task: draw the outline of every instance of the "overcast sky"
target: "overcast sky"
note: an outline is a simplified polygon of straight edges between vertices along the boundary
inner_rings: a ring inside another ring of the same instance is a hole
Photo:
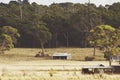
[[[29,0],[29,2],[33,3],[32,2],[35,2],[39,4],[48,5],[52,4],[54,2],[54,3],[73,2],[73,3],[85,3],[88,2],[88,0]],[[96,5],[99,5],[102,4],[102,5],[105,5],[105,4],[110,4],[110,5],[113,4],[114,2],[120,2],[120,0],[91,0],[91,3],[97,4]],[[3,3],[8,3],[10,0],[0,0],[0,2],[3,2]],[[12,0],[11,0],[12,1]],[[14,1],[14,0],[13,0]]]

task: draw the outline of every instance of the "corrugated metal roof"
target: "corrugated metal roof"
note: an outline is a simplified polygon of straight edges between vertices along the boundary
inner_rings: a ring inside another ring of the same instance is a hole
[[[98,65],[96,66],[84,66],[83,69],[96,69],[94,68],[101,69],[112,68],[111,66]]]
[[[96,69],[94,68],[101,69],[113,68],[109,66],[100,67],[102,66],[86,66],[81,68],[86,69]]]
[[[51,56],[71,56],[71,54],[67,53],[55,53]]]

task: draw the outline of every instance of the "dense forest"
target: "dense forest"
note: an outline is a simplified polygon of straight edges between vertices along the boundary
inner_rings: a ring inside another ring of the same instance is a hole
[[[3,3],[0,3],[0,28],[2,28],[4,26],[11,26],[17,29],[20,34],[20,37],[15,45],[15,47],[39,47],[41,46],[37,36],[36,35],[38,30],[34,29],[37,27],[34,25],[40,25],[43,27],[39,29],[41,29],[45,30],[50,33],[51,33],[51,38],[45,43],[45,47],[51,48],[54,47],[90,47],[89,43],[88,45],[87,37],[89,33],[89,31],[99,25],[104,24],[110,25],[114,27],[115,28],[119,28],[120,26],[120,2],[109,5],[102,6],[102,5],[97,6],[94,4],[88,3],[84,4],[76,3],[77,4],[66,2],[68,3],[54,3],[48,6],[44,5],[40,5],[36,3],[35,2],[31,3],[27,0],[22,0],[24,1],[19,0],[17,1],[11,1],[7,4]]]

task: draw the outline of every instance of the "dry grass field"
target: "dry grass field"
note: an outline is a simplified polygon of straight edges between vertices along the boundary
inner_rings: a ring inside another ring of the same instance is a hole
[[[15,48],[13,49],[9,50],[11,51],[6,51],[4,55],[0,55],[0,63],[9,63],[19,61],[35,61],[44,60],[42,59],[47,60],[52,60],[52,57],[38,58],[33,57],[40,51],[40,49],[32,48]],[[72,56],[72,60],[77,61],[84,61],[86,56],[90,56],[91,57],[93,53],[93,48],[53,48],[49,49],[45,49],[45,53],[49,55],[50,57],[53,53],[57,52],[61,52],[70,53]],[[104,60],[103,53],[99,50],[96,51],[96,56],[95,60],[99,61]]]
[[[101,51],[97,50],[96,55],[95,61],[85,61],[85,57],[88,56],[92,56],[93,52],[93,49],[91,48],[61,48],[45,49],[45,53],[49,55],[49,57],[40,58],[33,57],[40,51],[40,49],[28,48],[16,48],[14,49],[9,50],[11,51],[6,51],[6,53],[0,55],[0,80],[62,80],[60,79],[67,80],[120,80],[120,76],[118,75],[112,75],[103,74],[101,78],[99,74],[95,75],[85,75],[81,74],[81,69],[83,66],[96,65],[101,64],[101,63],[108,66],[108,62],[106,61],[102,61],[104,60],[103,55],[103,54]],[[50,57],[54,52],[64,52],[71,53],[72,55],[72,59],[70,60],[52,60],[52,57]],[[114,64],[116,64],[115,62]]]

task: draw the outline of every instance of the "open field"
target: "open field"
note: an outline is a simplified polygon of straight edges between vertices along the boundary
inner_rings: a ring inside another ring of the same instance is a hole
[[[104,74],[101,78],[99,74],[95,75],[85,75],[81,74],[81,68],[84,66],[97,65],[102,63],[103,64],[107,66],[109,65],[108,62],[108,61],[102,61],[103,60],[104,60],[103,55],[101,51],[97,50],[97,54],[95,59],[96,61],[84,61],[84,58],[87,56],[92,56],[93,50],[92,48],[88,49],[90,48],[63,48],[45,49],[45,53],[51,56],[54,52],[64,52],[71,53],[72,55],[72,59],[70,60],[52,60],[52,57],[38,58],[36,58],[34,57],[36,53],[37,53],[41,50],[40,49],[20,48],[16,48],[6,52],[4,55],[0,55],[0,80],[62,80],[60,79],[67,80],[120,80],[120,76],[118,75],[110,75]],[[113,64],[118,64],[114,62]],[[97,60],[102,60],[100,61]]]
[[[90,75],[85,75],[81,74],[81,67],[91,65],[97,65],[101,63],[108,66],[108,62],[106,61],[86,61],[88,62],[82,61],[72,61],[56,60],[42,60],[38,61],[25,61],[19,62],[8,64],[0,64],[0,80],[62,80],[60,79],[67,80],[120,80],[120,76],[119,75],[109,74],[111,75],[104,74],[103,73],[101,78],[100,74]]]
[[[27,75],[29,74],[23,75],[11,75],[13,76],[10,75],[0,76],[0,79],[3,80],[62,80],[60,79],[65,80],[120,80],[120,76],[118,75],[109,75],[103,74],[103,75],[101,78],[99,74],[95,75],[84,75],[72,73],[61,73],[63,74],[54,73],[51,77],[48,72],[46,75],[45,72],[43,76],[43,74],[37,75],[34,73],[35,74]]]
[[[13,49],[9,50],[11,51],[6,51],[6,52],[4,55],[0,55],[0,63],[12,63],[20,61],[35,61],[44,60],[42,59],[47,60],[52,60],[52,57],[38,58],[33,57],[40,51],[40,49],[32,48],[15,48]],[[50,57],[53,53],[57,52],[61,52],[70,53],[72,56],[72,60],[77,61],[84,61],[86,56],[92,56],[93,52],[93,48],[52,48],[50,49],[45,49],[45,53],[49,55]],[[99,61],[100,60],[104,60],[103,53],[99,50],[96,51],[96,56],[95,60]]]

